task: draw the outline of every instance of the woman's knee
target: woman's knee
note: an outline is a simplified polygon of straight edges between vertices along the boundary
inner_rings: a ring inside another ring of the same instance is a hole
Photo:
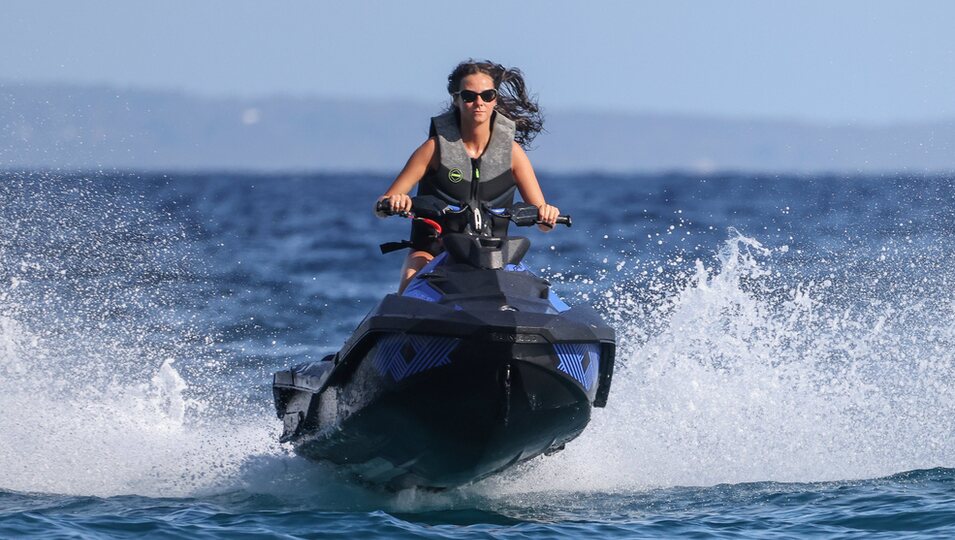
[[[404,289],[413,276],[431,261],[435,257],[427,251],[412,251],[406,258],[402,270],[401,282],[399,288],[399,293],[403,292]]]

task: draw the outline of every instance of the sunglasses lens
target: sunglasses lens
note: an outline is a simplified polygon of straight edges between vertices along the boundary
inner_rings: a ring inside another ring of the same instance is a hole
[[[467,103],[474,103],[479,95],[483,101],[487,103],[496,100],[498,94],[495,89],[490,89],[479,93],[469,90],[461,90],[459,94],[462,100]]]

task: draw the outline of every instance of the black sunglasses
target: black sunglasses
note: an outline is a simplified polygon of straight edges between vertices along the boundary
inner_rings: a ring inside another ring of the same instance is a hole
[[[459,95],[465,103],[474,103],[479,95],[486,104],[497,99],[498,93],[496,89],[489,89],[479,93],[469,90],[462,90],[454,94]]]

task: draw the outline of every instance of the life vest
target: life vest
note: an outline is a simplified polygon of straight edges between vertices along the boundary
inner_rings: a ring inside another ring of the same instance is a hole
[[[477,203],[493,208],[503,208],[512,206],[516,184],[511,170],[515,123],[501,113],[493,112],[491,136],[482,156],[472,159],[468,154],[460,134],[458,114],[453,110],[431,119],[430,136],[436,138],[440,162],[437,170],[426,175],[419,183],[417,195],[435,195],[449,204],[458,205],[462,203],[473,206]]]

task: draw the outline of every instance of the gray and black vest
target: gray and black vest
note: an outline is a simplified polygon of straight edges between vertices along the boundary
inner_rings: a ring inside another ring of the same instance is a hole
[[[481,203],[491,208],[504,208],[512,205],[516,186],[511,169],[515,123],[503,115],[495,112],[492,119],[491,137],[482,155],[474,159],[470,158],[462,141],[457,112],[450,111],[431,119],[430,136],[436,137],[437,147],[440,163],[437,170],[426,175],[419,184],[418,195],[434,195],[452,205]]]

